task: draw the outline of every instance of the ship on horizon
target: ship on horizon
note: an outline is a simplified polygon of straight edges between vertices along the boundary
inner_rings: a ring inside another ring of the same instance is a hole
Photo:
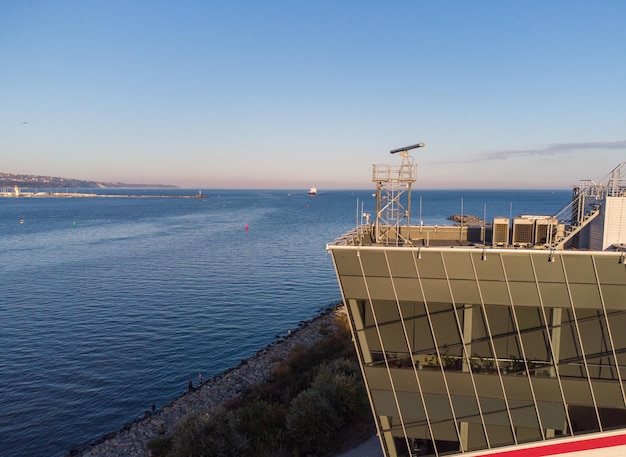
[[[308,194],[310,196],[317,196],[317,188],[314,186],[309,189]]]
[[[585,457],[626,455],[626,317],[626,161],[600,180],[584,180],[574,188],[571,202],[557,214],[494,218],[492,225],[428,226],[410,224],[410,190],[418,171],[407,151],[423,144],[392,150],[402,156],[401,166],[374,165],[373,180],[376,186],[376,215],[326,246],[333,260],[384,457],[440,456],[445,455],[516,457],[523,455]]]

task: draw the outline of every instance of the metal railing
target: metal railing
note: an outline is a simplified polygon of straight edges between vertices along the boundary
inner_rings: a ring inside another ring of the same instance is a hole
[[[575,195],[570,203],[553,216],[557,221],[557,226],[553,227],[549,238],[549,242],[553,249],[563,249],[564,245],[578,233],[600,213],[600,208],[607,197],[616,197],[626,195],[626,162],[622,162],[598,182],[591,180],[579,180],[579,187],[575,189]],[[565,230],[559,235],[558,225],[564,226]]]

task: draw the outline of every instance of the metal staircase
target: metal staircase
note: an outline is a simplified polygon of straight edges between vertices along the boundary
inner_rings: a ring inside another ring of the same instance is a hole
[[[552,228],[548,242],[550,249],[563,250],[574,238],[579,233],[593,220],[599,215],[606,198],[626,195],[626,162],[622,162],[599,182],[591,180],[580,181],[579,187],[574,189],[574,195],[571,202],[553,217],[559,222]],[[559,230],[560,226],[564,230]]]

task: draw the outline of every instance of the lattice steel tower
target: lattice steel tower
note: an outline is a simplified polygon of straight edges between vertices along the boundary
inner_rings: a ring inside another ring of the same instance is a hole
[[[376,206],[375,239],[376,243],[388,245],[399,245],[411,244],[410,231],[411,185],[416,181],[417,173],[417,165],[413,165],[413,158],[409,156],[409,150],[425,146],[423,143],[413,145],[389,151],[393,154],[398,153],[402,156],[402,162],[400,166],[380,165],[373,165],[373,180],[376,184]]]

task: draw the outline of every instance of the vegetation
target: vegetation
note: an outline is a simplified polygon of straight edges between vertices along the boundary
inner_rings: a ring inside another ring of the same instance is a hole
[[[309,349],[297,345],[285,361],[278,365],[269,381],[250,390],[240,398],[203,414],[187,417],[169,438],[153,440],[149,446],[155,457],[211,457],[246,456],[265,457],[322,456],[340,452],[368,438],[373,432],[373,424],[365,389],[345,318],[337,318],[334,327],[322,329],[325,337]]]

